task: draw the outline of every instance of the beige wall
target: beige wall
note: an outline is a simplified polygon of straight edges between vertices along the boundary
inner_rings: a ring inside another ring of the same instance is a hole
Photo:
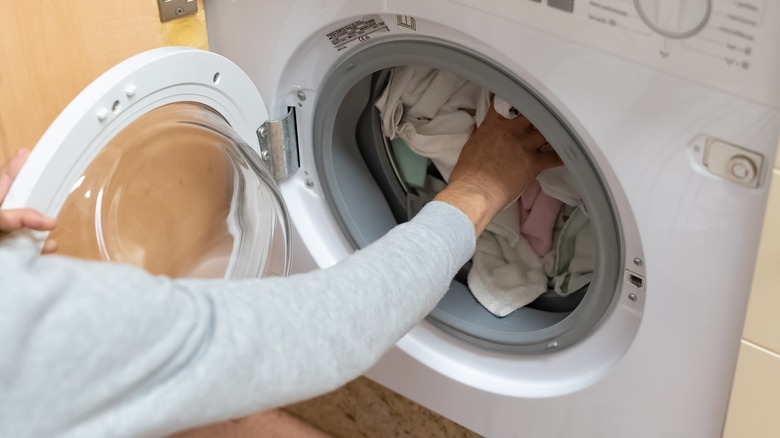
[[[724,437],[729,438],[756,437],[780,437],[780,155],[773,171],[768,207],[765,219],[745,326],[740,348],[740,354],[725,428]]]
[[[205,17],[202,6],[197,15],[160,24],[156,0],[110,0],[88,1],[50,0],[0,0],[0,109],[0,162],[4,162],[21,147],[32,148],[48,126],[72,99],[93,80],[112,66],[133,55],[149,49],[166,45],[183,45],[207,48]]]

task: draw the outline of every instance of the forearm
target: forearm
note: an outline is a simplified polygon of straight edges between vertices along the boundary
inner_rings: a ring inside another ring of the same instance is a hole
[[[11,270],[0,275],[0,307],[23,310],[5,313],[0,320],[0,435],[23,436],[25,423],[50,426],[79,435],[166,433],[194,425],[238,416],[320,394],[338,386],[364,372],[393,343],[430,311],[446,290],[451,277],[473,252],[474,236],[467,218],[450,207],[437,204],[434,214],[423,212],[417,219],[392,231],[380,241],[330,269],[286,278],[238,281],[168,281],[126,266],[82,263],[59,258],[31,258],[21,262],[0,251],[0,265]]]

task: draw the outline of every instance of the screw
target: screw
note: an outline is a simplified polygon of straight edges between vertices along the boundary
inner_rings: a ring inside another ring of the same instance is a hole
[[[305,101],[307,97],[303,90],[299,90],[297,93],[297,96],[300,101]]]
[[[314,187],[314,184],[313,180],[309,179],[306,179],[305,182],[306,187],[310,188],[310,189]]]
[[[641,266],[643,265],[643,261],[642,259],[637,257],[633,259],[633,263],[637,266]]]
[[[182,15],[184,11],[182,8],[177,8],[175,12],[177,16],[178,15]]]
[[[266,150],[264,151],[262,151],[261,156],[264,161],[268,161],[270,158],[270,152]]]
[[[629,300],[633,302],[636,302],[638,298],[636,294],[632,293],[628,295]]]
[[[259,134],[261,138],[265,138],[266,134],[266,130],[267,131],[265,126],[261,126],[258,131]]]

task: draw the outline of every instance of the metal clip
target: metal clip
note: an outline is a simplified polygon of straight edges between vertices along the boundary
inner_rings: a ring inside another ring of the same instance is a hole
[[[257,131],[260,147],[262,160],[269,164],[272,174],[276,180],[282,180],[294,174],[299,167],[299,160],[294,109],[291,108],[286,116],[280,120],[270,120],[263,123]]]

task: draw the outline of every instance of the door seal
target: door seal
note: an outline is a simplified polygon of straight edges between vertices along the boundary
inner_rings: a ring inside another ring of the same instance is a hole
[[[279,120],[269,120],[263,123],[257,130],[262,160],[268,164],[275,179],[282,180],[294,174],[300,166],[298,148],[295,112],[294,108],[290,108],[286,116]]]

